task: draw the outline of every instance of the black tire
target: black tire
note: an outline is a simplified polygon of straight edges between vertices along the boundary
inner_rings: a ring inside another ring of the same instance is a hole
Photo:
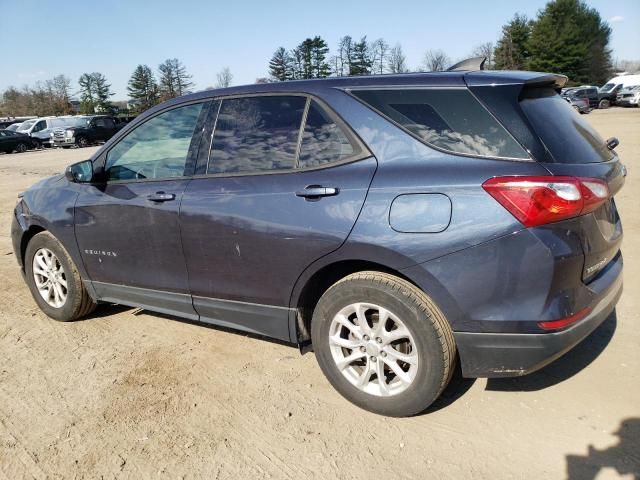
[[[25,256],[25,265],[26,281],[34,299],[42,311],[51,318],[58,321],[73,321],[89,314],[95,309],[96,304],[89,295],[83,284],[78,270],[64,247],[50,232],[41,232],[34,236],[27,245]],[[66,300],[62,306],[56,308],[48,304],[39,292],[36,286],[33,271],[33,260],[36,252],[42,248],[52,251],[59,261],[64,271],[67,284],[67,295]]]
[[[79,148],[83,148],[88,146],[90,144],[89,143],[86,137],[82,136],[80,136],[76,138],[76,146]]]
[[[427,295],[409,282],[389,274],[371,271],[352,274],[337,282],[324,293],[314,310],[311,328],[312,342],[317,360],[323,372],[334,388],[348,400],[364,409],[383,415],[398,417],[415,415],[423,411],[437,399],[447,385],[454,370],[456,358],[456,348],[452,331],[444,315]],[[418,358],[418,369],[415,377],[404,391],[387,397],[379,396],[364,392],[350,382],[339,370],[332,356],[329,339],[332,320],[339,311],[349,305],[358,302],[372,303],[390,311],[400,318],[413,337]]]
[[[28,148],[26,144],[24,143],[18,143],[20,144],[16,145],[15,150],[18,153],[22,153],[26,152]]]
[[[599,101],[598,108],[602,109],[606,109],[610,107],[611,105],[610,101],[607,99],[603,99]]]

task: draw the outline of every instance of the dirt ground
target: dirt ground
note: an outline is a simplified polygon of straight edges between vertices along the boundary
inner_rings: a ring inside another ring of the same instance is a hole
[[[625,291],[614,315],[573,351],[541,371],[523,378],[495,380],[455,378],[443,397],[428,413],[409,419],[385,418],[360,410],[340,397],[323,377],[312,354],[301,356],[296,348],[122,307],[101,306],[91,318],[68,324],[53,322],[38,310],[21,277],[10,245],[10,221],[17,194],[42,177],[62,171],[65,165],[89,157],[93,149],[0,155],[0,479],[41,478],[95,478],[340,479],[585,478],[639,478],[640,474],[640,184],[640,109],[612,109],[592,112],[587,118],[605,137],[616,136],[620,139],[619,154],[628,168],[627,184],[617,199],[624,225]]]

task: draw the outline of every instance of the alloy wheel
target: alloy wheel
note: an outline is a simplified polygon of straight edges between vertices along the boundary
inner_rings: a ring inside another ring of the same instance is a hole
[[[33,258],[33,275],[36,287],[43,299],[51,306],[55,308],[61,308],[65,303],[68,295],[66,274],[60,261],[52,251],[46,248],[42,248],[37,250]]]
[[[419,360],[413,336],[406,326],[395,314],[380,306],[368,303],[355,303],[345,307],[334,316],[329,331],[329,343],[332,356],[338,369],[348,381],[360,390],[371,395],[386,397],[402,393],[411,385],[417,374],[419,366]]]

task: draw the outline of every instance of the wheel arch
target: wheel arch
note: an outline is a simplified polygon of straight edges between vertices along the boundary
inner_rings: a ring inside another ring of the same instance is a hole
[[[23,233],[20,242],[20,263],[24,271],[25,265],[25,260],[26,250],[29,243],[34,236],[42,232],[47,231],[47,229],[42,226],[37,224],[33,224],[28,227]]]
[[[410,274],[406,270],[394,268],[377,262],[361,259],[342,259],[331,262],[326,262],[312,273],[306,272],[308,274],[303,278],[299,279],[292,295],[290,306],[296,311],[295,325],[295,331],[291,333],[292,340],[303,346],[310,344],[310,328],[314,309],[322,295],[334,284],[343,278],[351,274],[364,271],[376,271],[390,274],[407,281],[426,294],[441,308],[446,318],[449,309],[440,307],[441,303],[449,304],[448,299],[442,297],[442,287],[434,280],[425,286],[423,278],[417,278]]]

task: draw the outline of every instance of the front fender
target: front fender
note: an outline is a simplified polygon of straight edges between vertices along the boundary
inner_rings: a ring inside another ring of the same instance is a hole
[[[75,237],[74,226],[74,209],[78,194],[78,185],[69,183],[61,174],[44,180],[36,184],[25,192],[15,211],[15,220],[12,226],[12,241],[19,264],[23,267],[23,254],[29,239],[36,233],[43,230],[48,231],[57,238],[67,251],[71,257],[83,278],[87,278],[82,260]]]

